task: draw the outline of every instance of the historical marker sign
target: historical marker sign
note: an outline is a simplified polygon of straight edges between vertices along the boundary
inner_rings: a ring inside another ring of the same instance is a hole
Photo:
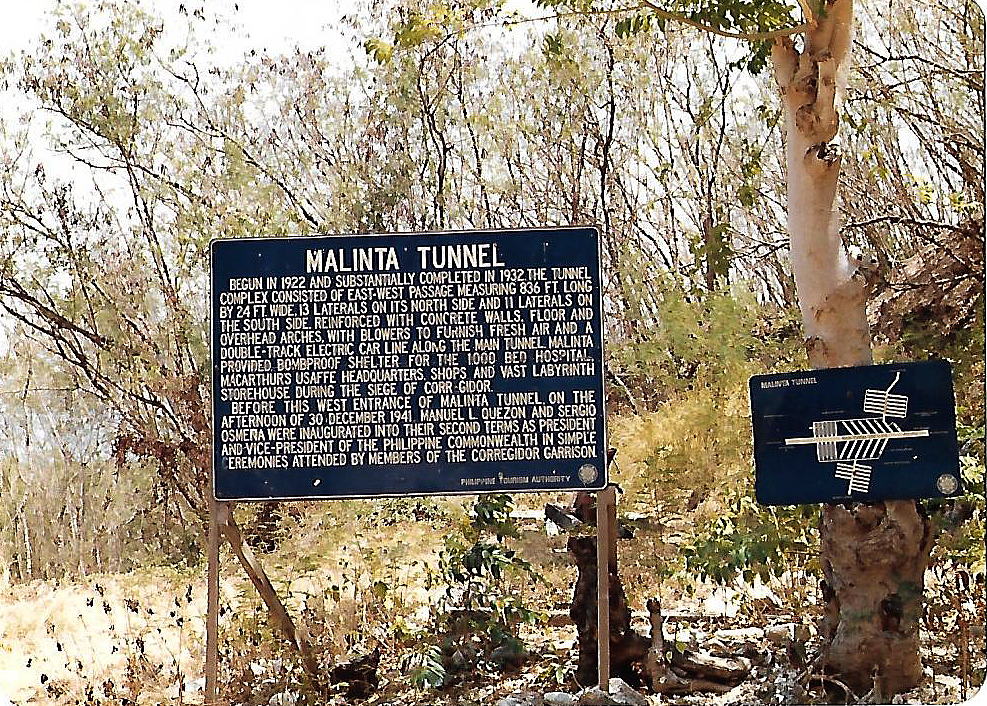
[[[218,500],[317,498],[602,488],[606,483],[599,237],[594,227],[546,230],[482,231],[431,234],[215,240],[211,250],[214,453],[215,492]]]
[[[764,504],[789,504],[856,501],[952,496],[961,492],[951,369],[945,361],[928,362],[827,369],[757,376],[750,380],[757,500]]]

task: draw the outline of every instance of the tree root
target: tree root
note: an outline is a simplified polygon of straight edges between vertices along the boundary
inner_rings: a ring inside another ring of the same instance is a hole
[[[651,628],[651,646],[645,659],[644,669],[654,693],[671,694],[686,694],[706,692],[726,693],[743,681],[750,672],[750,663],[745,659],[721,658],[678,650],[674,645],[666,646],[663,633],[663,618],[658,599],[652,598],[647,603]]]

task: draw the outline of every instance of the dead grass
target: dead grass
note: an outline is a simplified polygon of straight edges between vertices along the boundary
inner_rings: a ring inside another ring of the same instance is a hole
[[[525,496],[521,501],[524,529],[518,549],[546,580],[538,584],[519,580],[510,589],[532,606],[563,621],[532,626],[523,632],[532,659],[519,672],[505,675],[471,675],[439,693],[411,689],[397,659],[429,621],[429,606],[440,588],[428,583],[443,539],[460,518],[470,499],[326,504],[290,526],[277,549],[261,558],[293,614],[312,631],[327,665],[375,644],[383,649],[381,690],[366,703],[432,706],[493,704],[499,696],[527,689],[574,691],[575,629],[564,622],[576,573],[565,552],[565,536],[547,536],[537,514],[546,501],[566,502],[567,496]],[[204,569],[181,571],[154,569],[131,574],[90,576],[75,582],[35,582],[11,587],[0,596],[0,694],[16,704],[201,704],[205,593]],[[805,594],[804,576],[768,587],[736,585],[725,588],[689,582],[668,575],[664,558],[668,528],[650,528],[620,543],[622,575],[643,634],[643,600],[659,594],[668,619],[667,627],[677,641],[701,645],[721,629],[813,620],[800,601]],[[292,654],[266,628],[262,604],[231,558],[223,553],[222,618],[223,675],[230,693],[238,688],[290,692],[299,672]],[[925,634],[927,663],[936,669],[924,686],[904,698],[932,703],[956,703],[961,693],[955,634]],[[754,703],[751,694],[789,673],[782,650],[771,668],[730,698],[681,701],[700,704]],[[983,644],[967,651],[968,669],[984,669]],[[982,600],[968,621],[982,644]],[[343,697],[326,703],[347,703]]]
[[[164,570],[137,574],[92,576],[81,582],[52,586],[41,581],[14,587],[0,602],[0,684],[7,698],[16,703],[69,704],[109,693],[139,696],[135,703],[160,703],[171,700],[180,690],[189,691],[200,672],[202,627],[205,608],[203,579]],[[153,679],[141,672],[144,666],[153,665]],[[226,585],[227,600],[234,598]]]

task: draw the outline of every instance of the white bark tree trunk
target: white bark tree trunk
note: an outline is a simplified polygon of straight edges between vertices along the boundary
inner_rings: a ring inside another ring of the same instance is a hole
[[[810,363],[815,368],[871,364],[872,358],[866,312],[868,277],[864,264],[849,257],[841,240],[835,202],[842,156],[834,142],[838,127],[838,101],[845,79],[852,34],[853,0],[827,0],[814,29],[806,34],[800,48],[787,38],[774,43],[772,58],[784,105],[788,200],[788,221],[792,263]],[[922,677],[918,637],[924,573],[933,542],[929,523],[914,501],[888,501],[883,503],[824,505],[820,531],[826,615],[822,631],[829,640],[825,666],[861,694],[873,688],[883,697],[912,688]]]
[[[866,280],[849,260],[841,241],[835,203],[841,160],[839,148],[833,144],[838,128],[837,95],[843,88],[837,84],[845,73],[852,23],[852,0],[837,0],[827,4],[828,11],[816,30],[807,34],[804,47],[799,52],[789,39],[776,42],[772,56],[784,103],[788,200],[788,228],[790,236],[792,264],[811,362],[816,368],[869,364],[872,359],[865,311]]]

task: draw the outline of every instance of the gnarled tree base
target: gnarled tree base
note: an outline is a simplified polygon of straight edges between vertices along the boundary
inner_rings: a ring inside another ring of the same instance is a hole
[[[827,610],[821,633],[830,641],[825,654],[824,666],[859,694],[875,689],[875,693],[884,698],[914,688],[922,678],[922,669],[918,647],[924,577],[934,539],[930,522],[914,500],[898,500],[872,504],[827,505],[823,510],[821,530],[821,553],[824,577],[823,590]]]
[[[654,693],[671,694],[685,694],[706,692],[726,693],[741,682],[749,674],[751,666],[746,659],[714,657],[710,655],[697,655],[679,651],[674,645],[666,646],[663,631],[663,618],[658,599],[651,598],[647,604],[651,629],[651,645],[645,663],[645,670]]]
[[[706,692],[725,693],[749,675],[750,665],[746,660],[679,651],[674,645],[666,645],[662,629],[663,620],[657,599],[648,600],[651,628],[651,639],[641,635],[630,627],[631,614],[615,566],[611,566],[610,585],[611,634],[610,641],[611,673],[635,688],[646,684],[654,693],[681,694]],[[570,615],[577,627],[579,651],[576,678],[579,685],[590,686],[597,682],[597,626],[596,537],[570,537],[567,547],[579,570]]]
[[[584,687],[596,684],[598,675],[597,630],[598,603],[597,598],[597,537],[583,536],[571,536],[566,547],[576,563],[578,574],[570,611],[570,615],[577,628],[579,650],[576,677],[577,682]],[[610,566],[610,670],[612,675],[620,678],[633,687],[641,685],[640,665],[648,652],[649,641],[630,628],[631,614],[615,566]]]

